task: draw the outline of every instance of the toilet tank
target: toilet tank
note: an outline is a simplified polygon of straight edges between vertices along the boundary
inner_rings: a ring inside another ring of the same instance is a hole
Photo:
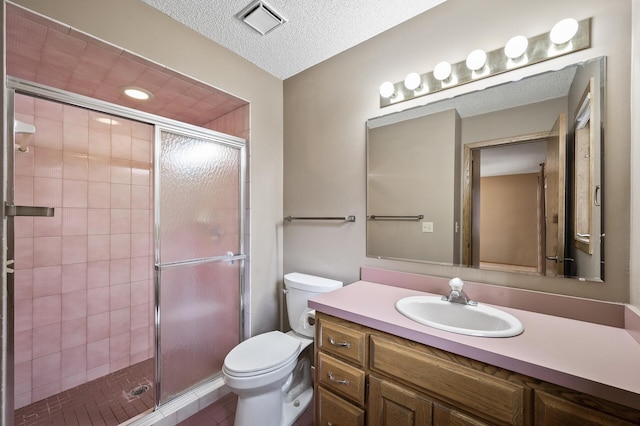
[[[294,272],[285,275],[284,280],[286,291],[286,303],[289,323],[295,333],[308,337],[314,337],[314,327],[307,322],[308,313],[312,310],[307,307],[308,300],[314,296],[334,290],[343,286],[342,282],[326,278]]]

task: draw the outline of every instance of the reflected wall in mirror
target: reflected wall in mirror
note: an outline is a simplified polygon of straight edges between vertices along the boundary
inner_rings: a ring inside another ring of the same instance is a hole
[[[565,276],[587,281],[604,281],[602,177],[605,58],[601,57],[564,68],[419,107],[371,119],[367,123],[367,256],[518,272],[546,276]]]

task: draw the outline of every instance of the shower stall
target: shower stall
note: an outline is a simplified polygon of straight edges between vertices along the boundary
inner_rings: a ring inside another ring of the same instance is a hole
[[[26,424],[29,415],[42,415],[42,410],[68,416],[68,410],[52,407],[68,397],[98,387],[99,381],[120,384],[82,403],[88,412],[74,414],[79,424],[99,419],[107,424],[117,424],[158,407],[219,376],[225,354],[242,340],[245,248],[244,227],[245,143],[243,139],[16,79],[10,79],[6,93],[8,122],[14,124],[4,151],[8,335],[7,360],[8,398],[16,409],[16,424]],[[107,392],[122,404],[119,408],[107,407],[103,401]]]

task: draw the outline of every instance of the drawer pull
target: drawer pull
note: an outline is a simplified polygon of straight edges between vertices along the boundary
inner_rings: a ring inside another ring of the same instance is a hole
[[[333,375],[333,373],[329,371],[328,374],[329,379],[333,382],[337,384],[340,384],[349,385],[349,380],[344,380],[336,379]]]
[[[341,347],[351,348],[351,344],[348,342],[336,342],[333,337],[329,336],[329,340],[330,344],[334,346]]]

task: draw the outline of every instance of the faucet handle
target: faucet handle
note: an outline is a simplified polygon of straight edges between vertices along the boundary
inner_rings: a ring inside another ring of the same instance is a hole
[[[464,283],[460,278],[456,277],[449,281],[449,284],[452,290],[457,291],[461,291],[464,285]]]

